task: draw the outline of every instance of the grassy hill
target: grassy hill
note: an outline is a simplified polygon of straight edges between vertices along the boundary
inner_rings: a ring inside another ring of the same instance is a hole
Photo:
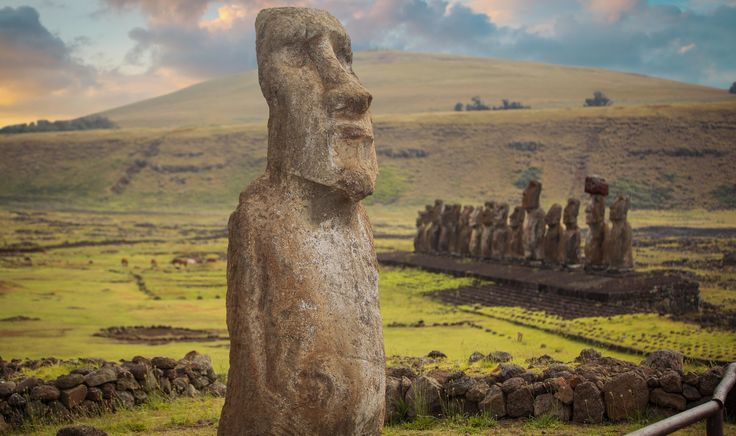
[[[614,102],[615,106],[726,101],[736,101],[736,97],[723,90],[640,75],[593,68],[572,67],[531,62],[432,54],[380,51],[355,53],[354,69],[363,82],[374,95],[373,112],[378,115],[446,111],[451,110],[457,102],[468,102],[471,96],[479,96],[489,105],[499,105],[502,99],[519,101],[534,108],[578,108],[596,89],[605,92]],[[245,73],[204,82],[170,94],[110,110],[102,113],[123,127],[164,127],[238,124],[266,120],[267,108],[259,87],[255,70]]]
[[[376,193],[366,203],[410,210],[438,198],[466,203],[478,203],[487,199],[504,200],[513,205],[519,203],[521,188],[531,176],[543,181],[543,207],[571,196],[583,197],[583,176],[592,173],[604,174],[612,184],[612,192],[631,194],[634,209],[677,208],[733,208],[736,173],[736,103],[700,104],[478,112],[380,115],[375,119],[375,133],[381,171]],[[133,128],[116,130],[0,136],[0,204],[24,205],[111,210],[231,210],[237,201],[238,193],[265,168],[267,138],[263,122],[235,126],[156,129]]]

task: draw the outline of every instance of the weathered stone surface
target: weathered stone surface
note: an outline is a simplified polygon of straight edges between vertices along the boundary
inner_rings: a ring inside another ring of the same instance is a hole
[[[574,400],[574,393],[573,389],[566,379],[561,377],[557,377],[547,381],[549,382],[550,389],[554,396],[556,398],[566,405],[572,405]]]
[[[96,388],[89,388],[87,391],[86,400],[97,402],[101,402],[104,398],[102,389]]]
[[[79,385],[84,382],[84,376],[80,374],[70,374],[66,375],[62,375],[56,379],[56,386],[60,389],[68,389]]]
[[[509,243],[508,256],[512,258],[520,259],[524,257],[524,229],[523,225],[525,218],[525,210],[518,206],[516,206],[513,211],[509,219]]]
[[[649,393],[646,381],[639,375],[633,372],[626,372],[613,378],[604,385],[602,390],[606,409],[606,413],[610,420],[615,421],[620,421],[625,420],[639,416],[645,412],[649,399]]]
[[[0,398],[6,398],[8,397],[15,391],[16,387],[16,383],[12,381],[0,381]]]
[[[133,407],[135,404],[135,399],[132,393],[125,391],[118,391],[117,394],[117,403],[118,407],[127,408]]]
[[[609,187],[607,181],[603,177],[596,175],[586,176],[585,183],[585,192],[592,195],[600,195],[604,197],[608,195],[609,191]]]
[[[241,195],[240,202],[229,223],[227,320],[231,341],[228,387],[218,432],[222,435],[249,432],[253,434],[278,434],[297,428],[304,434],[378,434],[382,426],[385,395],[385,362],[378,297],[378,274],[371,227],[360,200],[373,192],[378,171],[369,108],[372,98],[352,71],[350,39],[341,24],[327,12],[303,8],[262,9],[255,22],[259,81],[269,107],[269,139],[266,174],[253,182]]]
[[[24,406],[27,402],[25,398],[21,395],[17,393],[12,393],[9,398],[8,396],[7,403],[11,406],[16,407],[20,407]]]
[[[560,247],[562,236],[560,222],[562,214],[562,207],[558,204],[553,204],[545,216],[546,230],[544,236],[543,247],[544,261],[551,264],[556,264],[561,263],[560,252]]]
[[[226,394],[226,385],[220,382],[216,381],[209,385],[205,388],[205,392],[214,396],[220,397],[224,397]]]
[[[673,370],[681,374],[683,373],[684,355],[678,352],[671,350],[660,350],[650,353],[642,363],[643,365],[653,369],[662,371],[669,370]]]
[[[545,416],[551,416],[563,421],[570,421],[572,412],[570,407],[563,403],[552,394],[546,393],[548,394],[542,394],[534,398],[534,417]]]
[[[177,363],[174,359],[167,357],[155,357],[151,359],[151,364],[155,367],[162,369],[172,369],[176,367]]]
[[[496,419],[503,418],[506,414],[506,403],[503,391],[500,386],[493,384],[495,385],[490,386],[485,398],[479,402],[479,409],[489,414]]]
[[[527,259],[534,261],[540,261],[544,259],[543,245],[545,230],[545,215],[544,210],[539,207],[539,197],[541,193],[542,186],[540,182],[533,180],[528,184],[523,193],[522,200],[522,206],[526,212],[526,221],[524,225],[524,252]]]
[[[508,362],[513,359],[512,355],[510,353],[503,351],[495,351],[490,353],[486,357],[486,359],[492,362],[496,362],[503,363]]]
[[[590,201],[585,210],[585,219],[588,226],[588,232],[586,236],[585,249],[585,263],[586,267],[595,268],[603,268],[606,264],[606,242],[609,231],[608,227],[605,221],[605,201],[603,196],[595,194],[591,196]]]
[[[534,409],[534,398],[528,385],[524,385],[514,390],[512,390],[506,394],[506,412],[510,417],[514,418],[533,415]]]
[[[577,385],[574,390],[573,417],[573,421],[580,423],[599,423],[603,421],[604,413],[604,404],[601,397],[601,393],[594,383],[587,381]]]
[[[443,353],[443,352],[435,350],[431,351],[427,354],[427,357],[435,359],[443,359],[447,358],[446,354]]]
[[[83,402],[87,398],[88,392],[87,386],[82,384],[70,389],[63,390],[61,391],[60,400],[63,405],[68,408],[71,409],[77,406]],[[95,399],[96,398],[102,399],[99,395],[95,395]],[[89,388],[92,389],[97,389],[95,388]]]
[[[56,433],[56,436],[107,436],[107,433],[102,430],[95,427],[84,425],[77,426],[70,426],[62,428]]]
[[[469,363],[472,363],[480,361],[484,359],[485,357],[485,355],[484,354],[477,351],[474,351],[470,356],[468,360]]]
[[[386,423],[399,421],[402,417],[400,412],[401,410],[401,405],[404,401],[401,383],[401,379],[388,376],[386,380],[385,405],[386,403],[385,421]]]
[[[682,381],[680,375],[676,372],[672,370],[666,370],[659,379],[659,386],[667,392],[672,393],[682,393]]]
[[[632,247],[633,237],[632,229],[627,220],[627,215],[630,203],[629,198],[624,196],[619,196],[610,207],[609,215],[612,225],[606,243],[606,256],[609,267],[618,270],[629,270],[634,267],[633,258],[633,251]]]
[[[135,390],[131,392],[134,398],[135,402],[135,404],[141,404],[147,401],[148,397],[148,395],[142,390]]]
[[[425,376],[419,376],[413,383],[406,394],[406,400],[408,408],[408,415],[413,418],[418,415],[438,415],[442,413],[442,386],[438,381],[431,377]]]
[[[577,221],[580,207],[580,201],[574,198],[569,198],[563,214],[563,221],[565,226],[565,230],[561,236],[560,247],[560,261],[566,265],[575,265],[580,264],[580,247],[581,239],[580,232]]]
[[[465,398],[469,400],[469,401],[478,402],[482,401],[486,396],[490,388],[490,386],[483,380],[473,380],[473,384],[467,391],[465,394]]]
[[[519,377],[525,374],[526,370],[520,366],[515,364],[505,363],[501,363],[494,372],[496,376],[498,382],[502,382],[514,377]]]
[[[116,398],[117,394],[117,391],[114,383],[107,383],[99,386],[103,394],[103,398],[108,400]]]
[[[701,395],[697,388],[691,385],[687,384],[683,384],[682,393],[686,400],[690,402],[699,400],[701,397]]]
[[[129,372],[126,371],[121,373],[118,377],[116,384],[116,389],[120,391],[132,391],[136,390],[141,389],[140,385],[136,380],[134,376]]]
[[[448,379],[444,386],[446,394],[450,397],[464,396],[469,389],[473,386],[474,380],[469,377],[462,372],[458,372],[451,375]]]
[[[500,384],[502,390],[506,395],[512,391],[520,389],[527,384],[523,378],[519,377],[513,377]]]
[[[48,385],[40,385],[31,389],[30,396],[31,400],[44,401],[51,401],[59,399],[60,393],[59,389],[54,386]]]
[[[491,257],[495,259],[503,259],[508,256],[510,237],[510,232],[508,224],[509,207],[507,203],[497,203],[494,214],[494,227],[492,244]]]
[[[491,256],[494,226],[493,227],[495,212],[495,202],[486,202],[481,215],[481,219],[482,227],[480,245],[480,258],[490,258]]]
[[[15,392],[21,394],[28,392],[34,387],[44,383],[41,379],[34,377],[29,377],[22,380],[16,384]]]
[[[655,388],[650,393],[650,402],[658,406],[671,409],[678,411],[682,411],[685,410],[686,404],[686,400],[681,394],[669,393],[660,388]]]
[[[113,382],[117,380],[117,375],[114,369],[109,367],[104,367],[87,375],[86,374],[84,381],[86,385],[90,387],[94,387],[102,385],[106,383]]]
[[[710,369],[704,373],[700,375],[699,380],[699,386],[698,386],[700,393],[704,396],[712,395],[715,389],[720,382],[723,376],[723,368],[719,367],[715,367]]]

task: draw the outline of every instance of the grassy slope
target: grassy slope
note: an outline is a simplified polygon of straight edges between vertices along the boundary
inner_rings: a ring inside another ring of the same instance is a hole
[[[681,209],[722,207],[728,196],[714,194],[717,189],[736,180],[736,155],[733,133],[736,128],[736,102],[663,106],[552,109],[498,112],[410,114],[376,116],[375,128],[377,149],[421,149],[430,154],[424,158],[391,158],[378,155],[381,168],[377,192],[366,203],[409,210],[437,198],[474,204],[489,198],[517,204],[521,193],[516,184],[529,167],[539,167],[544,188],[542,198],[544,208],[571,195],[582,197],[582,178],[587,174],[600,173],[613,183],[612,193],[623,192],[634,196],[633,209],[668,207]],[[113,210],[232,210],[241,189],[264,170],[266,153],[266,131],[262,123],[235,126],[170,129],[130,129],[49,134],[31,134],[0,137],[0,174],[0,203]],[[146,160],[147,166],[131,177],[131,182],[120,195],[110,189],[136,160]],[[542,144],[536,152],[512,148],[513,142],[531,142]],[[153,144],[160,142],[155,155],[146,156]],[[175,167],[173,173],[161,167]]]
[[[535,108],[580,107],[586,97],[590,97],[595,90],[603,90],[619,106],[630,105],[696,102],[734,101],[734,97],[722,90],[650,77],[601,69],[562,66],[530,62],[433,54],[379,51],[355,53],[354,70],[374,96],[373,112],[380,115],[387,114],[445,111],[451,110],[457,101],[467,102],[471,96],[480,96],[487,103],[499,105],[502,98],[520,101]],[[267,117],[267,108],[260,91],[255,70],[241,74],[207,81],[170,94],[102,112],[124,127],[159,127],[231,124],[263,120]]]

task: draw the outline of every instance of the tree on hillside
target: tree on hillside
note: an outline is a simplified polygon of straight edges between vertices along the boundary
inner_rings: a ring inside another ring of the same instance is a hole
[[[734,82],[731,86],[729,90],[730,93],[735,94],[736,94],[736,82]]]
[[[595,107],[608,106],[614,104],[603,92],[599,91],[595,91],[592,98],[586,98],[585,100],[584,107]]]
[[[475,96],[471,98],[472,103],[471,104],[467,104],[465,108],[466,108],[467,111],[478,111],[489,110],[492,108],[491,107],[484,104],[479,96]]]
[[[459,102],[454,106],[454,110],[457,111],[462,111],[464,106],[463,103]]]

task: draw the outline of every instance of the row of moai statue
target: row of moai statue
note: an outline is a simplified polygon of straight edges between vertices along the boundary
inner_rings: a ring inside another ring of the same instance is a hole
[[[574,267],[584,264],[586,268],[597,270],[607,269],[624,271],[633,269],[632,242],[632,231],[627,219],[630,199],[620,195],[612,204],[609,212],[610,228],[605,220],[605,198],[608,194],[608,186],[605,180],[598,176],[589,176],[585,182],[585,192],[591,195],[585,211],[585,218],[588,229],[585,242],[584,258],[581,254],[581,232],[577,222],[581,202],[571,197],[564,208],[554,203],[546,213],[540,206],[541,182],[531,180],[523,193],[521,206],[516,206],[509,217],[509,204],[490,201],[481,206],[446,204],[440,200],[420,211],[416,222],[417,232],[414,241],[415,252],[424,253],[449,254],[465,257],[484,258],[499,260],[525,260],[533,264],[541,263]]]

